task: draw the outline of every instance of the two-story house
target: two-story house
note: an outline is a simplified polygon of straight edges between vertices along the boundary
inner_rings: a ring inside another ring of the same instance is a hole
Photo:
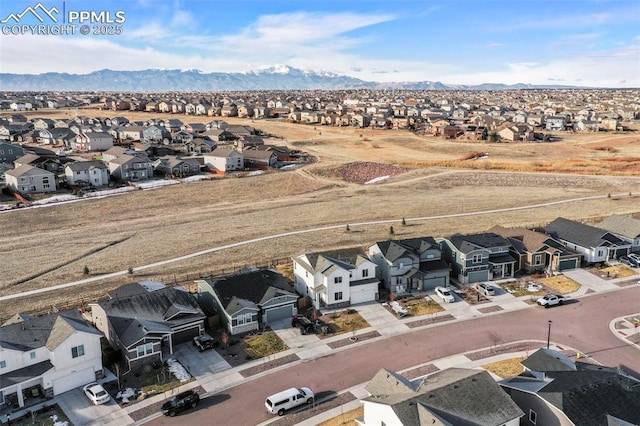
[[[232,147],[223,147],[219,146],[211,152],[204,154],[204,165],[209,168],[223,172],[235,171],[244,169],[244,156]]]
[[[146,180],[153,177],[153,167],[151,162],[148,158],[136,155],[126,155],[126,154],[118,157],[108,162],[109,171],[112,177],[120,180],[133,181],[137,181]]]
[[[465,284],[514,277],[516,260],[509,253],[510,245],[509,241],[497,234],[491,232],[465,235],[461,234],[456,234],[446,239],[440,240],[443,253],[443,259],[449,263],[456,278],[460,283]]]
[[[56,175],[52,172],[28,165],[23,165],[5,172],[5,181],[8,187],[15,191],[25,194],[34,193],[47,193],[56,191]]]
[[[389,240],[381,242],[377,242],[368,249],[369,258],[377,265],[378,276],[386,288],[395,294],[408,293],[412,291],[424,291],[431,290],[438,286],[449,286],[450,267],[442,260],[442,253],[439,244],[431,237],[397,240]]]
[[[0,327],[0,404],[9,404],[15,407],[23,407],[25,394],[38,394],[52,397],[103,377],[102,355],[100,341],[102,334],[84,321],[78,311],[71,310],[37,317],[22,314],[16,316]]]
[[[293,257],[294,287],[298,293],[311,299],[315,308],[327,307],[332,309],[349,306],[353,304],[375,301],[378,297],[378,287],[379,281],[377,277],[376,264],[370,261],[364,251],[360,249],[345,249],[317,253],[309,252]]]
[[[109,184],[109,174],[107,166],[102,161],[77,161],[67,163],[64,169],[65,179],[68,185],[72,185],[89,184],[95,187],[105,186]]]
[[[16,159],[21,157],[25,155],[24,149],[20,146],[16,144],[12,144],[3,142],[0,142],[0,163],[5,163],[12,164]]]
[[[103,151],[107,150],[113,146],[113,135],[106,132],[87,132],[76,135],[76,137],[74,149],[85,152],[88,151]]]

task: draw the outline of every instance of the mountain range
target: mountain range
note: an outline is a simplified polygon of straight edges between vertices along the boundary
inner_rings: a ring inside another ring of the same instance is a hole
[[[550,88],[576,88],[571,86],[516,84],[512,85],[488,83],[477,85],[451,85],[430,81],[389,83],[369,82],[348,76],[325,71],[310,71],[283,65],[256,71],[229,73],[216,72],[206,73],[192,69],[185,70],[171,69],[149,69],[137,71],[119,71],[106,69],[85,74],[54,73],[32,74],[22,74],[0,73],[0,91],[113,91],[136,92],[194,91],[239,91],[262,90],[309,90],[372,89],[419,90],[496,90]]]

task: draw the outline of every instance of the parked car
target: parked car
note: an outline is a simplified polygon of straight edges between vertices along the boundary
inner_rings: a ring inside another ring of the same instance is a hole
[[[628,266],[633,267],[635,266],[635,262],[634,262],[625,256],[622,256],[618,258],[619,262]]]
[[[455,298],[452,292],[448,289],[444,287],[440,286],[439,286],[435,288],[435,292],[443,301],[447,303],[451,303],[455,301]]]
[[[200,400],[199,394],[193,390],[188,390],[177,395],[172,398],[161,406],[161,410],[164,415],[173,417],[178,413],[183,411],[189,408],[195,408],[198,404]]]
[[[286,410],[305,404],[309,405],[313,403],[314,395],[312,391],[307,387],[297,388],[294,387],[277,393],[266,398],[265,402],[265,406],[268,412],[272,414],[276,414],[280,416],[284,415]]]
[[[627,257],[633,264],[634,262],[636,267],[640,266],[640,255],[633,253],[632,253],[627,256]]]
[[[475,286],[476,290],[480,293],[486,296],[491,296],[495,295],[495,291],[494,287],[485,283],[476,283]]]
[[[195,336],[192,341],[194,346],[201,352],[208,349],[213,349],[215,344],[215,339],[207,334],[202,334],[204,335]]]
[[[302,335],[310,334],[314,334],[314,327],[312,321],[306,317],[302,315],[294,315],[292,318],[292,327],[297,327]]]
[[[95,405],[103,404],[109,401],[111,397],[101,385],[96,382],[92,382],[84,386],[83,390],[85,394],[92,402]]]
[[[549,308],[550,306],[559,305],[563,305],[565,298],[564,296],[556,294],[548,294],[546,295],[541,297],[537,299],[537,304],[540,306],[544,306],[545,308]]]

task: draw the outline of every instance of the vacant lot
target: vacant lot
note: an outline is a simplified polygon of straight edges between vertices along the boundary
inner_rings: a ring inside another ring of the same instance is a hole
[[[242,122],[283,137],[274,142],[289,145],[318,156],[318,162],[303,169],[238,179],[232,178],[178,185],[155,190],[0,214],[1,255],[3,271],[0,283],[0,295],[12,294],[133,268],[132,274],[75,288],[0,303],[2,318],[21,311],[58,305],[82,297],[87,301],[127,281],[156,279],[171,283],[195,278],[199,275],[288,257],[303,251],[367,245],[390,238],[389,228],[394,225],[393,239],[430,235],[446,236],[456,232],[480,232],[497,224],[505,226],[541,225],[560,216],[585,219],[616,213],[631,214],[639,211],[639,198],[628,194],[638,192],[640,178],[609,168],[606,158],[640,158],[640,144],[636,135],[601,136],[590,135],[552,144],[492,144],[443,141],[400,132],[367,131],[295,125],[290,123],[246,120]],[[332,225],[337,228],[261,241],[138,272],[134,268],[210,248],[259,237]],[[353,183],[360,174],[377,174],[370,163],[382,163],[379,176],[388,175],[389,165],[398,163],[409,170],[371,186]],[[489,151],[491,160],[510,165],[516,172],[495,169],[488,160],[459,160],[466,151]],[[453,217],[449,216],[579,198],[581,201],[512,211]],[[574,158],[581,164],[603,164],[593,175],[569,173],[561,165]],[[557,173],[532,173],[534,163],[558,164]],[[604,144],[615,146],[616,152],[591,148]],[[489,165],[474,170],[466,165],[484,161]],[[205,120],[198,117],[178,117],[188,122]],[[359,224],[370,221],[392,221],[373,225]],[[352,166],[356,162],[369,162],[365,167]],[[105,115],[96,110],[84,115]]]

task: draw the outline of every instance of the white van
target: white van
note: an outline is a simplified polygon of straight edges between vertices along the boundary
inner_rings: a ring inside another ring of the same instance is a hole
[[[268,397],[265,401],[265,405],[268,412],[282,416],[285,412],[285,411],[298,406],[306,404],[313,404],[314,394],[310,389],[306,387],[301,388],[291,388],[277,393]]]

